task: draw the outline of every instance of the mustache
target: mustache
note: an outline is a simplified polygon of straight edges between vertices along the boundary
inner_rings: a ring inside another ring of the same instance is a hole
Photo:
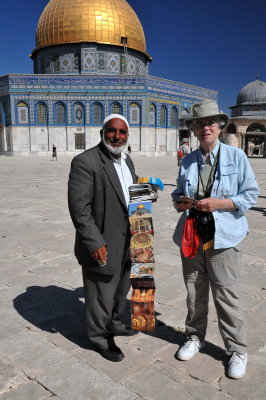
[[[121,144],[124,144],[124,141],[120,139],[116,140],[117,139],[109,139],[108,142],[110,143],[119,144],[117,143]]]
[[[116,143],[113,142],[112,144],[108,139],[108,141],[104,138],[106,137],[102,137],[102,140],[106,148],[113,154],[118,154],[118,155],[123,151],[127,144],[127,140],[126,142],[121,141],[121,139],[117,141],[118,143],[122,145],[115,147],[111,145]]]

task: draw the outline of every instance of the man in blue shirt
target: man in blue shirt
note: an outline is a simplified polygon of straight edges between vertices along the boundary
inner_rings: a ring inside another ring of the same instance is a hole
[[[243,312],[240,304],[238,284],[241,265],[239,243],[244,239],[248,232],[248,225],[244,213],[251,207],[255,205],[259,192],[258,186],[253,172],[246,156],[242,150],[224,144],[219,142],[219,134],[228,121],[228,115],[219,112],[217,102],[207,101],[192,106],[192,116],[186,123],[200,142],[200,147],[186,156],[179,171],[176,190],[172,194],[173,201],[177,210],[184,211],[178,223],[174,236],[174,240],[181,248],[181,252],[184,280],[188,292],[187,299],[188,312],[186,320],[186,330],[187,342],[176,352],[176,357],[181,360],[189,360],[201,349],[205,348],[209,294],[209,286],[211,286],[214,302],[216,308],[220,332],[224,342],[227,354],[230,358],[227,373],[230,378],[237,379],[241,378],[245,375],[247,362],[247,342],[244,324]],[[182,199],[184,195],[194,200]]]

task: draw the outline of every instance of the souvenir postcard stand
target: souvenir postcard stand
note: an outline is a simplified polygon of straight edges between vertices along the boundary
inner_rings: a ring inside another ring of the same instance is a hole
[[[155,264],[153,246],[154,238],[154,234],[152,216],[152,202],[158,197],[157,190],[150,185],[134,185],[129,188],[130,197],[130,201],[128,209],[131,234],[130,248],[131,268],[131,274],[130,276],[133,290],[131,297],[131,321],[132,329],[143,331],[151,331],[155,330],[156,321],[155,316],[154,302],[155,298],[155,287],[154,276]],[[141,201],[142,197],[144,201]]]

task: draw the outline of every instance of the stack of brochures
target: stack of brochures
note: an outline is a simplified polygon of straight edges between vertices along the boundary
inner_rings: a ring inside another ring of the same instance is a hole
[[[155,185],[149,184],[134,184],[129,187],[130,202],[147,201],[156,201],[158,197],[157,189]]]

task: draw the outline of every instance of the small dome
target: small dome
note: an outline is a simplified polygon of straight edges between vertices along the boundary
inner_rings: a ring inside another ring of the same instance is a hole
[[[36,50],[47,46],[72,43],[89,42],[114,45],[123,46],[122,41],[126,38],[128,48],[134,49],[143,53],[149,58],[146,52],[146,45],[144,32],[141,24],[137,16],[131,6],[124,0],[50,0],[41,15],[38,24],[36,34]]]
[[[237,97],[237,105],[240,105],[246,103],[265,103],[266,101],[266,82],[261,81],[257,79],[257,80],[254,81],[244,86]]]

